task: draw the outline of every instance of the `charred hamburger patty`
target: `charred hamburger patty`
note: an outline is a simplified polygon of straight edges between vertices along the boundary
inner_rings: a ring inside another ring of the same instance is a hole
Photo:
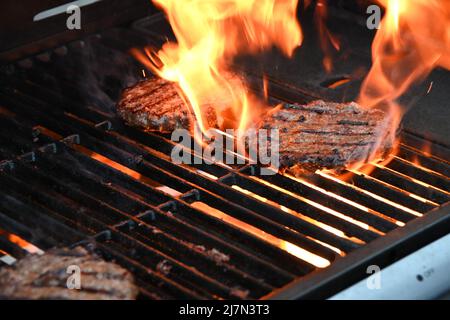
[[[325,168],[342,168],[352,163],[366,160],[375,150],[379,156],[383,155],[391,149],[393,144],[391,130],[391,120],[385,112],[377,109],[365,110],[355,103],[332,103],[319,100],[312,102],[307,105],[291,104],[284,104],[271,111],[267,117],[260,123],[260,128],[269,129],[278,128],[280,140],[279,144],[280,162],[281,169],[289,168],[293,169],[298,168],[310,171]]]
[[[12,267],[5,267],[0,270],[0,297],[8,299],[59,299],[82,300],[131,300],[137,296],[138,290],[133,281],[133,277],[128,271],[113,263],[105,261],[81,247],[73,249],[53,249],[42,255],[30,255],[20,260]],[[67,282],[71,275],[67,271],[69,266],[78,266],[81,273],[80,283],[81,289],[68,289]]]
[[[194,116],[177,91],[176,85],[163,79],[155,77],[147,80],[142,81],[131,87],[125,89],[117,106],[118,114],[129,125],[150,131],[171,132],[176,129],[184,128],[188,129],[191,127]],[[210,127],[216,127],[216,116],[213,108],[206,108],[206,118]]]

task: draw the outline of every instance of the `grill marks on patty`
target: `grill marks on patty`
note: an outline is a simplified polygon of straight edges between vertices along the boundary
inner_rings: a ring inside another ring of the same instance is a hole
[[[117,106],[119,116],[129,125],[150,131],[169,132],[180,128],[189,129],[192,125],[193,121],[195,117],[178,93],[176,85],[160,78],[153,78],[140,82],[133,86],[124,90]],[[212,107],[205,107],[207,124],[211,127],[217,127],[216,115]]]
[[[280,139],[279,145],[280,163],[282,169],[298,166],[304,169],[313,171],[317,169],[327,168],[331,169],[341,168],[358,161],[365,161],[377,148],[379,155],[384,155],[393,145],[391,130],[391,121],[385,112],[377,109],[365,110],[355,103],[345,103],[341,104],[326,102],[319,100],[306,105],[290,104],[284,104],[271,111],[259,126],[264,129],[279,129]]]
[[[279,129],[280,139],[279,149],[280,155],[280,164],[282,169],[298,166],[310,171],[325,168],[335,169],[345,167],[354,162],[366,161],[374,152],[377,156],[382,156],[393,147],[392,120],[385,112],[377,109],[365,110],[355,103],[334,103],[318,100],[307,105],[291,104],[284,104],[271,111],[257,127],[267,129]],[[141,82],[132,87],[125,89],[118,104],[118,113],[129,125],[150,131],[169,132],[180,128],[191,129],[195,117],[179,95],[175,84],[159,78],[152,78]],[[227,101],[219,101],[216,97],[224,95],[211,94],[211,103],[202,107],[204,113],[203,117],[207,127],[217,127],[217,118],[213,106],[227,107]],[[238,77],[229,75],[233,81],[243,81]],[[269,147],[272,142],[268,141]]]
[[[127,300],[134,299],[138,293],[138,288],[134,285],[132,275],[126,270],[116,264],[105,261],[81,247],[70,250],[66,249],[53,249],[43,255],[31,255],[17,262],[13,267],[0,269],[0,296],[9,299],[67,299],[110,300],[123,299]],[[67,271],[69,266],[76,266],[80,268],[81,274],[81,290],[71,290],[67,288],[67,280],[70,275]]]

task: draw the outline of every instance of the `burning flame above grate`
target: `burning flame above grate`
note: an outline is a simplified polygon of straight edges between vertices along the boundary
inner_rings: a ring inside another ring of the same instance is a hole
[[[437,0],[377,0],[386,10],[385,15],[377,32],[372,45],[372,66],[361,87],[358,102],[361,106],[368,108],[378,108],[386,110],[391,116],[393,126],[395,130],[391,130],[391,134],[395,135],[402,118],[407,109],[399,104],[398,99],[414,84],[426,78],[434,68],[439,67],[450,69],[450,2]],[[360,163],[354,167],[358,169],[364,164]],[[397,154],[397,145],[392,153]],[[391,141],[396,141],[394,135]],[[387,165],[386,161],[381,165]]]
[[[373,65],[362,86],[359,99],[360,104],[367,107],[373,107],[386,105],[395,106],[395,101],[410,88],[412,84],[423,79],[436,67],[443,67],[450,70],[450,2],[437,0],[378,0],[387,10],[372,45],[372,55]]]
[[[221,127],[231,123],[233,128],[246,129],[264,105],[250,94],[242,81],[229,70],[230,61],[239,54],[249,54],[256,53],[275,46],[279,48],[289,57],[301,43],[303,38],[299,23],[296,18],[297,0],[189,0],[185,1],[167,0],[154,0],[153,2],[165,11],[176,37],[177,43],[166,43],[157,54],[147,51],[147,57],[135,51],[135,56],[158,75],[163,78],[177,83],[194,111],[200,128],[205,133],[207,129],[204,116],[208,107],[214,106]]]
[[[210,108],[214,110],[221,128],[238,128],[242,131],[257,122],[268,106],[250,93],[243,81],[230,70],[231,61],[239,54],[254,54],[276,46],[289,57],[302,42],[303,34],[296,15],[298,0],[153,0],[166,14],[178,42],[167,42],[158,53],[147,48],[144,54],[137,50],[133,51],[134,56],[160,77],[178,84],[182,96],[193,110],[200,130],[206,134],[208,127],[206,117]],[[395,136],[402,117],[406,110],[398,103],[398,99],[415,83],[423,79],[436,67],[450,68],[450,2],[435,0],[376,0],[387,10],[372,45],[372,66],[361,87],[358,102],[364,108],[381,108],[390,115],[390,141],[397,141]],[[315,20],[318,26],[321,47],[324,51],[324,66],[327,72],[332,71],[331,50],[342,50],[338,39],[326,28],[327,0],[317,0],[315,11]],[[375,144],[371,155],[361,162],[352,165],[352,169],[358,170],[368,161],[377,161],[378,149]],[[303,9],[311,6],[311,1],[303,1]],[[378,145],[382,144],[385,135],[380,135]]]

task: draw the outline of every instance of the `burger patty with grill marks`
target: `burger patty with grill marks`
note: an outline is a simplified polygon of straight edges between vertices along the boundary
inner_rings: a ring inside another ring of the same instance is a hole
[[[191,128],[195,116],[188,107],[180,96],[177,89],[176,84],[163,79],[155,77],[147,80],[142,81],[131,87],[125,89],[117,106],[118,115],[129,125],[150,131],[169,132],[182,128],[187,129]],[[217,123],[215,111],[212,107],[205,107],[205,117],[209,127],[217,127]]]
[[[74,249],[52,249],[42,255],[30,255],[20,260],[12,267],[5,267],[0,269],[0,298],[7,299],[49,299],[90,300],[128,300],[135,299],[138,293],[138,289],[134,284],[133,276],[126,270],[114,263],[104,261],[94,254],[89,253],[84,247],[78,247]],[[67,284],[70,276],[68,272],[70,266],[79,267],[81,289],[69,289]]]
[[[355,103],[334,103],[317,100],[306,105],[294,104],[284,104],[274,109],[264,118],[259,127],[265,129],[279,129],[279,148],[281,169],[290,169],[295,173],[302,170],[311,171],[324,168],[333,169],[343,168],[355,162],[365,161],[374,153],[381,158],[393,147],[392,120],[384,111],[377,109],[365,110]],[[270,151],[270,140],[268,146]]]

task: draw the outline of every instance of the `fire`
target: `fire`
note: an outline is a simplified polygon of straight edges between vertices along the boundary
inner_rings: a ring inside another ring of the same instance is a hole
[[[340,43],[338,39],[331,33],[326,24],[326,20],[328,16],[327,0],[318,0],[316,6],[314,14],[314,18],[318,29],[320,44],[322,50],[324,54],[324,57],[322,63],[326,72],[331,73],[333,69],[333,63],[332,59],[333,53],[332,55],[333,50],[340,51]]]
[[[378,0],[386,9],[386,14],[376,35],[372,47],[373,65],[361,89],[360,100],[361,104],[368,107],[386,104],[392,104],[416,82],[422,80],[436,67],[444,67],[450,70],[450,1],[430,0]]]
[[[389,107],[393,113],[403,114],[396,101],[403,94],[416,82],[422,80],[436,67],[443,67],[450,68],[450,2],[435,0],[378,0],[386,9],[386,14],[376,35],[372,47],[372,53],[373,65],[362,86],[359,101],[365,107]]]
[[[234,128],[242,131],[252,126],[266,110],[268,91],[267,79],[263,79],[265,100],[261,101],[251,94],[244,81],[231,68],[233,61],[238,55],[253,54],[275,47],[290,57],[303,40],[303,34],[296,14],[299,0],[152,0],[166,15],[176,36],[176,42],[168,42],[158,51],[147,48],[144,53],[134,49],[133,54],[158,76],[175,83],[186,103],[193,111],[198,129],[208,137],[209,124],[207,118],[213,109],[220,129]],[[357,103],[366,108],[379,108],[385,110],[389,119],[390,127],[388,131],[380,133],[367,158],[353,165],[351,169],[357,170],[368,162],[379,163],[380,158],[379,149],[385,139],[393,142],[392,156],[396,154],[398,146],[397,129],[406,110],[399,102],[399,98],[414,84],[422,80],[436,67],[450,68],[450,2],[437,0],[377,0],[385,9],[385,14],[372,44],[372,66],[361,87]],[[329,73],[332,69],[331,52],[341,50],[339,41],[326,27],[325,21],[328,14],[327,0],[317,0],[314,17],[318,27],[320,42],[325,57],[323,63]],[[302,9],[306,9],[313,2],[304,0]],[[431,83],[428,93],[433,89]]]
[[[427,141],[422,147],[422,148],[421,152],[425,155],[429,157],[432,156],[431,147],[431,142],[429,142]]]
[[[213,107],[221,128],[230,127],[237,129],[246,129],[255,119],[263,106],[261,102],[251,95],[243,81],[230,70],[230,64],[237,55],[257,53],[275,46],[288,56],[302,43],[303,37],[300,26],[296,18],[297,0],[152,0],[155,4],[164,10],[175,34],[178,43],[167,42],[158,53],[147,50],[145,55],[134,50],[136,57],[159,76],[167,80],[177,83],[187,103],[193,110],[200,130],[206,134],[208,127],[205,117],[206,109]]]
[[[424,79],[436,67],[450,68],[450,2],[435,0],[377,0],[385,8],[386,12],[372,44],[372,66],[361,87],[358,101],[360,105],[366,108],[379,108],[385,110],[390,118],[390,140],[395,142],[391,154],[396,155],[398,148],[398,139],[396,139],[396,133],[406,109],[398,103],[398,99],[414,84]],[[377,163],[377,146],[368,158],[369,162]],[[366,161],[354,165],[352,169],[359,169]],[[384,137],[379,137],[378,146]],[[430,85],[427,94],[431,91]]]

